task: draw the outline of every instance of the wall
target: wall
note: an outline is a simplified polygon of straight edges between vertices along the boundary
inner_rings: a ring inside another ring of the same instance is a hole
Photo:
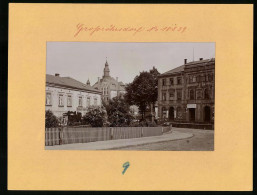
[[[47,105],[45,106],[45,110],[50,110],[58,117],[62,116],[63,113],[70,111],[78,111],[82,113],[82,115],[84,115],[88,106],[87,98],[90,97],[90,105],[94,105],[94,99],[96,98],[97,100],[96,105],[99,106],[101,105],[101,95],[88,92],[79,91],[71,89],[55,87],[50,86],[46,86],[46,94],[51,92],[51,105]],[[71,107],[67,106],[67,99],[68,95],[71,95],[72,99],[72,105]],[[58,99],[59,94],[63,94],[63,107],[59,106],[59,97]],[[82,107],[78,108],[79,106],[79,97],[82,97]]]

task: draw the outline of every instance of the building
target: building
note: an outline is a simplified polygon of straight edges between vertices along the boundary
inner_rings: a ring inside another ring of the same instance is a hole
[[[110,76],[110,71],[109,66],[107,60],[106,61],[102,78],[98,77],[98,81],[93,85],[93,89],[94,88],[101,91],[102,93],[102,97],[105,102],[107,102],[111,99],[119,95],[121,95],[125,93],[125,85],[123,82],[119,81],[117,76],[115,80],[114,78]]]
[[[195,61],[187,63],[187,61],[185,58],[184,64],[176,68],[162,74],[158,78],[158,113],[159,117],[168,119],[170,121],[184,122],[195,123],[213,123],[214,121],[215,78],[215,58],[203,60],[201,57],[199,61]]]
[[[68,77],[62,77],[61,78],[59,74],[51,75],[46,74],[46,101],[45,110],[50,110],[58,117],[62,117],[65,112],[72,111],[80,112],[83,116],[86,112],[86,108],[91,105],[101,106],[101,91],[97,90],[90,86],[90,82],[88,80],[87,84],[82,83],[72,78]]]

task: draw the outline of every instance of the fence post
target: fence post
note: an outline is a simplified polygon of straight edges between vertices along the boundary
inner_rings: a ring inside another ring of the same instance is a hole
[[[110,128],[111,134],[111,138],[110,138],[112,141],[113,137],[113,128]]]
[[[162,128],[162,135],[163,133],[163,126]]]
[[[143,137],[143,127],[141,127],[141,137]]]
[[[60,128],[58,128],[59,140],[59,145],[62,145],[62,135],[63,131],[62,133],[62,127]]]

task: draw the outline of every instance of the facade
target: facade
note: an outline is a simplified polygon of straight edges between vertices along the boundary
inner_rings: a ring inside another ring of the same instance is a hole
[[[62,117],[64,113],[66,113],[69,111],[75,112],[80,112],[83,116],[86,112],[86,108],[91,105],[101,106],[101,92],[91,87],[89,81],[85,84],[78,81],[72,78],[68,77],[60,77],[59,74],[51,75],[46,74],[46,101],[45,110],[51,110],[56,117]]]
[[[203,60],[201,57],[199,61],[195,61],[187,63],[187,61],[185,58],[184,64],[176,68],[164,73],[159,76],[158,81],[158,115],[161,119],[165,118],[171,121],[195,123],[214,123],[214,110],[215,88],[215,58]]]
[[[115,80],[114,78],[110,76],[110,71],[109,66],[107,60],[106,61],[103,73],[104,71],[104,73],[102,78],[98,77],[98,81],[93,85],[93,89],[94,88],[101,91],[102,93],[102,97],[105,102],[107,102],[111,99],[117,96],[125,93],[125,86],[123,82],[119,82],[117,76]]]

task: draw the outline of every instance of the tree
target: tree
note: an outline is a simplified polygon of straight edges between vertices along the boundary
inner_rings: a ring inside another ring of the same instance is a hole
[[[47,128],[51,128],[58,127],[59,122],[57,117],[51,112],[53,111],[47,110],[45,113],[45,127]]]
[[[144,119],[147,107],[151,107],[151,105],[154,105],[157,100],[158,94],[158,77],[159,73],[157,69],[153,67],[153,69],[148,72],[144,71],[134,78],[133,82],[128,84],[126,87],[126,91],[125,98],[127,102],[131,105],[137,105],[139,109],[142,116],[142,119]]]
[[[129,125],[133,118],[131,113],[130,112],[130,107],[127,103],[122,96],[118,96],[110,100],[108,105],[106,105],[106,108],[109,122],[111,123],[111,126],[125,126]]]
[[[88,106],[87,112],[83,117],[83,122],[87,123],[85,124],[89,124],[93,127],[102,127],[107,120],[107,116],[105,108],[102,106],[90,106],[89,108]]]

